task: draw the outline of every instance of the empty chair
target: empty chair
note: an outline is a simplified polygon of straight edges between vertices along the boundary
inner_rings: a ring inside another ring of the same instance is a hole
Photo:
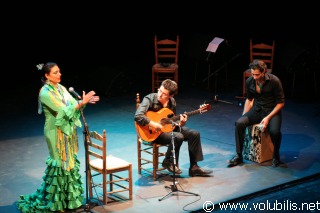
[[[157,36],[154,37],[155,59],[155,63],[152,68],[152,92],[154,92],[159,88],[162,81],[166,79],[169,79],[173,80],[178,83],[178,63],[179,41],[179,35],[178,37],[177,35],[175,40],[166,39],[160,40],[158,40]]]
[[[89,194],[91,199],[93,196],[93,189],[95,189],[96,196],[98,200],[103,200],[105,206],[107,202],[108,195],[113,195],[118,198],[131,200],[133,191],[132,190],[132,163],[126,161],[120,158],[111,155],[107,155],[107,149],[106,130],[103,130],[103,134],[100,134],[95,131],[90,131],[87,137],[87,147],[88,173],[87,178],[88,176]],[[128,196],[126,197],[123,196],[123,192],[128,192]]]

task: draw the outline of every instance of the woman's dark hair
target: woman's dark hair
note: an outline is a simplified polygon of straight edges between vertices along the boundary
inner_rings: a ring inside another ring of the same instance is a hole
[[[42,83],[45,84],[46,82],[44,75],[47,74],[49,74],[52,67],[56,66],[58,65],[54,62],[48,62],[42,66],[40,65],[42,64],[38,65],[37,66],[40,71],[42,71],[42,75],[43,75],[41,78]]]
[[[267,65],[261,60],[256,59],[252,61],[253,62],[249,64],[249,68],[254,70],[259,69],[261,73],[262,72],[263,72],[267,70]]]

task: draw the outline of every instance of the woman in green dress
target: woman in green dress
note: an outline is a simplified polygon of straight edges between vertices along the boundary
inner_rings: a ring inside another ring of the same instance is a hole
[[[82,184],[81,176],[79,172],[80,167],[80,163],[77,157],[78,149],[78,145],[77,128],[82,126],[80,119],[81,114],[80,110],[85,107],[87,103],[95,104],[99,100],[99,96],[96,96],[94,90],[86,94],[83,90],[82,98],[79,101],[72,97],[72,96],[64,86],[60,84],[61,78],[61,73],[57,64],[52,62],[47,62],[49,63],[36,65],[38,69],[44,72],[44,77],[42,80],[44,84],[39,93],[39,115],[43,112],[45,116],[44,135],[47,143],[49,154],[46,163],[47,167],[44,173],[42,185],[33,193],[28,195],[21,195],[17,203],[17,207],[23,212],[44,212],[63,211],[66,209],[76,209],[80,207],[84,200],[83,194],[84,190]]]

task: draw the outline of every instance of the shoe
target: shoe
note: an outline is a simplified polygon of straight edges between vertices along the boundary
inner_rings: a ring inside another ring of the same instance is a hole
[[[210,170],[206,170],[198,166],[194,166],[194,167],[189,169],[189,175],[190,177],[199,176],[203,177],[207,177],[213,172]]]
[[[279,160],[275,158],[273,158],[272,163],[272,167],[274,168],[279,166],[282,162]]]
[[[235,155],[232,159],[228,161],[229,163],[229,165],[234,166],[238,165],[243,163],[243,160],[242,155],[241,157],[238,153],[237,155]]]
[[[174,164],[169,161],[165,159],[164,159],[162,164],[162,168],[163,167],[168,170],[168,171],[173,173],[174,171],[176,175],[177,174],[182,174],[182,170],[180,170],[176,165],[175,167],[172,165]],[[175,171],[172,170],[175,169]]]

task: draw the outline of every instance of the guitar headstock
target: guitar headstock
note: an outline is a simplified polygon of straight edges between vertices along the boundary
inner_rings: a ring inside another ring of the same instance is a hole
[[[209,104],[202,104],[202,106],[201,104],[199,108],[200,112],[201,113],[206,112],[210,110],[211,109],[211,105]]]

